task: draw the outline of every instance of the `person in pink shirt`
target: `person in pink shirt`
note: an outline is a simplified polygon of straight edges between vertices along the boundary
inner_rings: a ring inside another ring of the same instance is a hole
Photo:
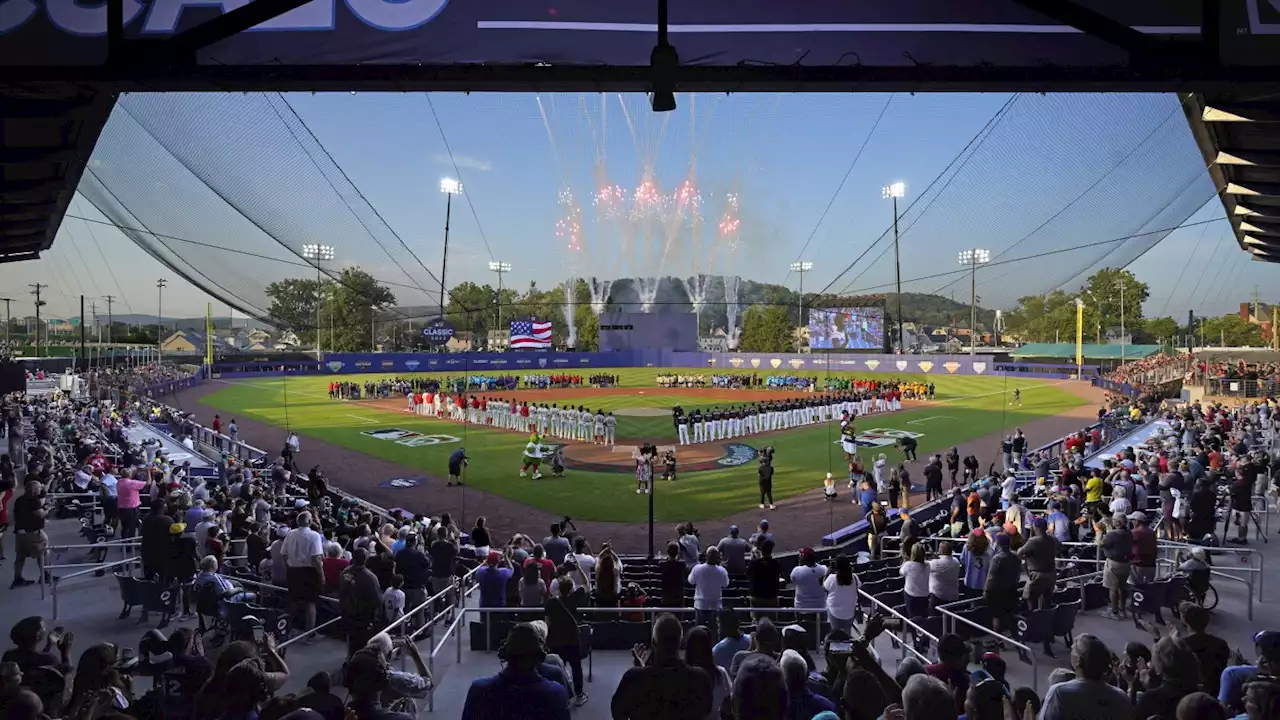
[[[117,481],[117,506],[122,538],[133,538],[137,533],[139,520],[140,492],[150,484],[133,478],[134,471],[130,468]]]

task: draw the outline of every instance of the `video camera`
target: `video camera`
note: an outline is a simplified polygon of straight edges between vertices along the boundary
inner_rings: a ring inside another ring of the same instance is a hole
[[[760,450],[759,463],[761,465],[772,465],[775,449],[773,446],[766,446]]]

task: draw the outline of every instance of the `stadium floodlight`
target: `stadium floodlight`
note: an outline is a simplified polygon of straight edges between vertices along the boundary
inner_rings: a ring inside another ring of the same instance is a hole
[[[970,356],[976,355],[977,330],[976,325],[976,270],[980,265],[988,263],[991,258],[989,250],[978,248],[959,251],[959,264],[970,267],[971,273],[971,293]]]
[[[804,303],[803,282],[804,274],[813,270],[813,263],[810,261],[798,261],[790,264],[790,271],[799,275],[799,296],[800,300],[799,304],[798,323],[799,327],[804,325]]]
[[[899,352],[906,353],[905,334],[902,313],[902,295],[898,223],[899,218],[897,202],[899,198],[905,198],[905,182],[899,181],[883,187],[881,196],[885,199],[891,199],[893,204],[893,223],[895,262],[896,310],[898,329]]]
[[[459,195],[463,193],[462,183],[459,180],[451,178],[444,178],[440,180],[440,192],[450,195]]]
[[[440,317],[444,316],[446,304],[446,283],[447,255],[452,196],[464,193],[461,181],[453,178],[441,178],[440,183],[440,191],[446,195],[446,213],[442,254],[442,265],[440,279],[440,295],[439,299]]]
[[[335,252],[333,246],[312,243],[303,245],[303,257],[315,264],[317,273],[316,334],[316,347],[317,359],[322,358],[321,339],[321,309],[323,304],[322,285],[322,263],[334,260]],[[331,331],[331,347],[332,345],[332,329]]]
[[[497,324],[496,325],[498,335],[495,337],[501,337],[502,320],[501,311],[502,307],[503,275],[512,271],[512,264],[507,262],[495,261],[489,261],[488,267],[491,272],[495,272],[498,276],[498,289],[496,301]]]

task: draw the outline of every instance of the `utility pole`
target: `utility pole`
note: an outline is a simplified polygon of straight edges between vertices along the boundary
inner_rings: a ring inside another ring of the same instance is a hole
[[[4,337],[6,348],[8,348],[10,341],[11,319],[10,305],[13,299],[9,298],[0,298],[5,303],[6,311],[6,320]]]
[[[35,289],[30,293],[35,296],[36,320],[34,335],[34,345],[35,355],[37,358],[41,356],[40,347],[40,327],[41,321],[40,317],[41,309],[46,303],[41,298],[42,289],[49,286],[45,284],[36,283],[27,285]]]
[[[162,308],[162,296],[163,290],[167,285],[167,280],[162,278],[157,281],[158,295],[157,320],[157,365],[162,361],[162,345],[163,341],[162,332],[162,323],[163,319]]]
[[[1125,317],[1124,296],[1124,284],[1123,277],[1119,284],[1120,296],[1120,334],[1121,356],[1122,365],[1126,359]]]
[[[80,294],[80,356],[78,364],[86,361],[86,334],[84,304],[84,295]]]
[[[107,328],[107,342],[110,354],[112,367],[114,368],[115,358],[112,335],[113,331],[113,321],[112,306],[115,298],[111,294],[104,297],[107,304],[108,323]]]

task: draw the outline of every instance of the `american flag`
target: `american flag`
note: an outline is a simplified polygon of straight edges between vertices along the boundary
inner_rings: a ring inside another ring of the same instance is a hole
[[[536,321],[519,320],[511,322],[510,343],[510,349],[547,349],[551,348],[552,326],[551,321]]]

